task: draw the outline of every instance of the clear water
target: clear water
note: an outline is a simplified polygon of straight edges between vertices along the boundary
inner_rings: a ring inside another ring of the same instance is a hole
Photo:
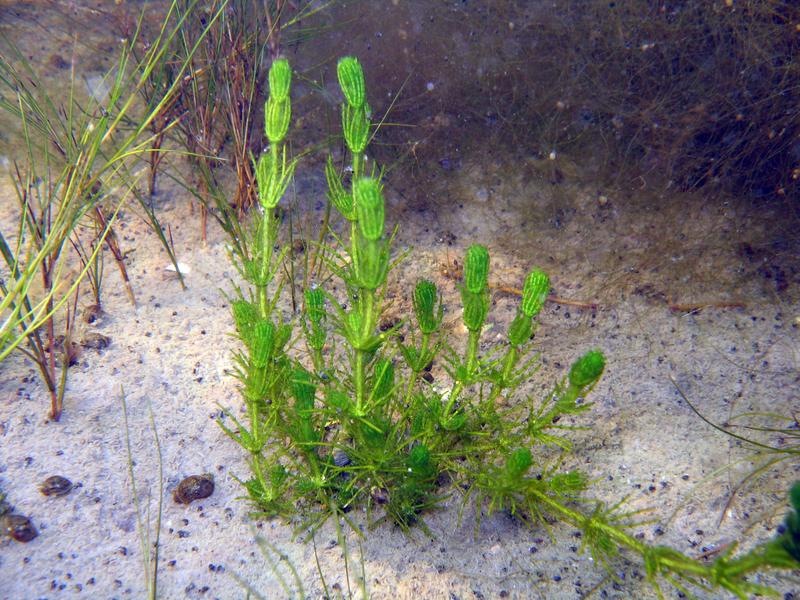
[[[318,87],[298,82],[297,114],[306,120],[295,134],[298,148],[320,141],[337,122],[338,98],[333,67],[336,56],[355,53],[364,64],[374,113],[387,119],[372,147],[372,158],[386,166],[391,220],[401,223],[400,244],[416,248],[390,288],[401,314],[412,282],[421,275],[437,278],[451,307],[458,305],[452,268],[470,242],[486,243],[492,252],[494,293],[490,335],[500,335],[517,305],[513,291],[533,264],[550,271],[560,303],[549,303],[538,335],[543,355],[542,382],[559,375],[584,348],[602,347],[609,358],[608,375],[595,393],[596,405],[575,437],[576,463],[596,478],[596,497],[612,502],[628,494],[631,509],[655,508],[655,523],[641,528],[645,537],[696,555],[744,536],[754,540],[769,537],[783,509],[781,497],[799,467],[790,463],[739,493],[719,524],[732,490],[751,466],[743,449],[702,422],[680,399],[673,380],[710,419],[721,423],[746,410],[793,414],[797,409],[797,235],[791,204],[729,194],[712,185],[686,192],[647,161],[619,165],[596,133],[594,112],[569,105],[569,88],[537,89],[537,76],[552,78],[550,57],[537,54],[537,20],[560,11],[542,3],[409,2],[340,2],[311,21],[312,37],[295,43],[287,34],[286,55]],[[119,230],[140,305],[134,311],[109,267],[105,322],[97,328],[114,341],[104,353],[84,353],[71,378],[64,420],[45,425],[46,398],[29,362],[18,355],[0,368],[0,484],[15,506],[33,517],[41,536],[28,545],[0,542],[0,597],[142,597],[144,584],[121,427],[120,384],[128,393],[141,502],[156,493],[156,464],[146,407],[152,403],[163,449],[167,490],[189,473],[215,472],[218,490],[202,507],[165,506],[160,585],[164,597],[240,597],[240,588],[229,574],[236,571],[268,597],[276,597],[274,574],[258,555],[235,476],[246,476],[245,459],[209,417],[239,403],[230,368],[231,327],[223,291],[233,272],[226,259],[224,234],[212,228],[205,245],[188,199],[166,183],[159,195],[160,219],[170,226],[180,260],[192,267],[187,293],[163,271],[167,261],[154,237],[133,210],[123,218]],[[367,533],[362,547],[368,586],[373,597],[494,597],[573,598],[591,589],[614,598],[647,597],[640,568],[622,562],[617,584],[575,549],[581,544],[567,527],[529,531],[506,515],[493,515],[475,533],[472,514],[457,524],[457,498],[429,520],[436,539],[407,538],[385,526]],[[54,94],[66,93],[72,75],[85,92],[102,93],[101,75],[114,64],[121,16],[143,8],[141,3],[74,2],[58,4],[34,2],[0,7],[1,33],[18,45]],[[254,525],[297,566],[308,590],[321,593],[311,547],[293,541],[291,528],[275,521]],[[319,221],[322,196],[321,156],[310,156],[298,172],[296,217],[310,228]],[[318,547],[329,585],[344,585],[340,548],[326,529]],[[35,487],[55,471],[83,485],[65,498],[43,498]],[[0,130],[1,163],[8,169],[19,150],[12,125]],[[4,227],[14,218],[12,189],[7,179],[0,186],[0,221]],[[147,25],[156,26],[163,3],[147,7]],[[563,128],[582,132],[581,137],[560,137]],[[727,464],[734,469],[704,481]],[[458,321],[453,307],[447,321]]]

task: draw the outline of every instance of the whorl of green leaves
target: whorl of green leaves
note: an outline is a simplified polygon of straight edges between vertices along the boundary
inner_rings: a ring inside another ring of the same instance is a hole
[[[526,278],[523,289],[522,302],[522,310],[528,317],[532,317],[538,314],[542,308],[549,292],[550,288],[550,281],[548,275],[539,269],[535,269],[530,272]]]
[[[278,102],[282,102],[288,100],[292,76],[292,71],[288,61],[284,58],[279,58],[274,61],[270,68],[268,77],[269,81],[269,93],[272,98]]]
[[[326,178],[328,186],[328,197],[331,202],[348,221],[356,221],[356,215],[353,204],[353,196],[345,190],[341,179],[334,166],[332,157],[329,154],[325,169]]]
[[[489,253],[486,247],[478,244],[474,244],[468,248],[465,258],[464,265],[464,284],[467,290],[475,294],[481,293],[485,288],[488,282],[489,260]]]
[[[330,389],[326,394],[326,404],[340,412],[349,413],[351,406],[351,400],[348,394],[340,390]]]
[[[370,119],[368,104],[358,108],[353,107],[345,103],[342,107],[342,121],[343,133],[346,144],[351,152],[355,155],[363,154],[369,140]]]
[[[268,152],[264,152],[259,155],[255,165],[255,173],[259,196],[259,200],[263,206],[268,207],[272,204],[272,199],[275,183],[272,172],[273,166]]]
[[[552,476],[549,482],[550,488],[555,492],[559,494],[574,494],[583,490],[588,486],[588,479],[586,475],[579,471],[568,471],[563,473],[557,473]]]
[[[411,469],[411,474],[420,479],[431,477],[435,472],[435,468],[431,456],[430,450],[424,445],[421,444],[413,447],[409,454],[407,461],[408,468]]]
[[[285,59],[279,59],[273,62],[269,72],[269,80],[270,94],[265,105],[265,132],[271,144],[279,144],[286,135],[291,117],[291,101],[289,95],[291,83],[291,68]]]
[[[316,386],[312,382],[310,373],[304,369],[298,368],[293,371],[291,380],[292,394],[295,399],[295,411],[297,415],[305,418],[309,416],[310,412],[313,408]]]
[[[253,328],[259,317],[257,308],[251,303],[242,299],[232,302],[232,311],[237,331],[244,342],[249,346],[252,335]]]
[[[268,320],[259,320],[253,329],[251,340],[251,360],[254,366],[258,368],[264,368],[272,355],[275,341],[275,328],[272,322]]]
[[[788,513],[784,521],[784,531],[779,538],[781,545],[791,557],[800,562],[800,482],[796,482],[792,487],[790,491],[790,500],[793,510]]]
[[[480,293],[473,293],[465,289],[462,292],[462,298],[463,308],[462,319],[465,326],[470,332],[479,332],[484,324],[489,308],[489,302],[488,293],[484,292]]]
[[[443,307],[439,301],[438,312],[436,310],[437,302],[439,298],[437,287],[433,282],[423,279],[418,282],[415,288],[413,296],[413,305],[418,324],[422,333],[427,334],[435,332],[440,325],[443,317]]]
[[[383,235],[384,223],[384,202],[381,185],[375,178],[363,177],[354,182],[353,186],[356,211],[360,230],[365,238],[372,241],[378,240]]]
[[[311,375],[304,369],[298,368],[293,371],[291,380],[292,394],[295,400],[294,405],[294,414],[295,418],[293,427],[297,441],[308,452],[315,453],[314,448],[320,437],[313,424],[313,412],[316,387],[311,380]]]
[[[394,366],[391,360],[384,358],[377,360],[374,366],[374,379],[372,396],[374,400],[378,401],[383,399],[390,393],[394,386]]]
[[[530,449],[523,447],[515,450],[509,455],[506,461],[506,472],[511,480],[516,480],[522,477],[528,471],[532,464],[532,455]]]
[[[509,342],[515,346],[522,346],[530,339],[533,332],[532,319],[522,312],[518,311],[514,319],[509,326],[508,335]]]
[[[318,325],[322,322],[326,314],[325,309],[325,295],[321,288],[314,286],[306,288],[304,292],[306,313],[309,319],[314,323]]]
[[[268,151],[261,153],[255,164],[255,172],[258,189],[259,201],[265,209],[269,210],[277,206],[292,179],[297,161],[291,161],[287,166],[284,146],[282,156],[278,157],[272,153],[279,153],[278,146],[273,144]]]
[[[355,273],[357,282],[360,287],[367,289],[374,290],[381,286],[385,280],[388,269],[388,255],[385,242],[380,240],[369,240],[362,237],[356,245],[355,251],[356,255],[355,266]]]
[[[325,344],[327,339],[327,330],[325,329],[324,322],[326,316],[324,291],[316,286],[313,286],[304,290],[305,304],[305,316],[304,327],[306,334],[306,340],[309,347],[318,351],[321,351]]]
[[[265,105],[265,132],[269,140],[273,144],[278,144],[285,138],[291,118],[291,102],[288,100],[282,101],[278,101],[271,97],[269,97]]]
[[[283,323],[276,328],[273,352],[274,355],[284,351],[284,346],[287,344],[291,337],[292,331],[292,325],[288,323]]]
[[[605,358],[603,354],[600,350],[591,350],[575,361],[570,370],[568,378],[570,385],[575,388],[581,389],[589,386],[593,384],[599,379],[603,372],[605,365]]]
[[[346,329],[348,340],[352,346],[356,346],[356,343],[360,334],[367,329],[368,322],[357,304],[347,313],[346,324]]]
[[[339,59],[337,66],[337,74],[340,86],[348,104],[354,108],[362,108],[365,103],[365,82],[362,68],[357,58],[349,56]]]

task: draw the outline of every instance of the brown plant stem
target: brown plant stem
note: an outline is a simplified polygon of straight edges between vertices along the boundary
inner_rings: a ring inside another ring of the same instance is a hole
[[[132,305],[136,307],[136,300],[124,261],[124,256],[120,248],[113,228],[109,228],[107,220],[103,212],[101,207],[97,206],[95,209],[95,216],[100,226],[100,231],[108,230],[105,240],[107,246],[113,255],[121,276],[129,299]]]

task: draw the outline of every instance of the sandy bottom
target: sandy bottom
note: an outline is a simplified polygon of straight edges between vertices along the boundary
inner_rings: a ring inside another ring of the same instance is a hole
[[[797,409],[797,308],[790,264],[790,288],[778,293],[773,280],[758,270],[769,261],[741,255],[742,241],[766,253],[780,237],[767,213],[720,201],[698,210],[698,198],[674,197],[666,201],[596,192],[570,183],[553,187],[524,176],[495,187],[504,163],[472,163],[467,159],[458,173],[443,173],[430,192],[440,200],[432,203],[389,181],[389,220],[402,223],[398,248],[414,246],[414,254],[394,273],[390,288],[396,314],[408,311],[408,292],[418,276],[433,277],[444,290],[452,332],[461,341],[455,282],[446,275],[469,242],[487,242],[492,252],[495,284],[515,287],[534,263],[550,270],[558,296],[598,304],[596,309],[548,303],[537,338],[545,359],[529,390],[540,394],[586,348],[601,347],[608,357],[607,372],[594,394],[595,407],[575,422],[588,428],[574,433],[575,453],[570,461],[596,480],[590,495],[612,503],[627,495],[630,510],[653,508],[651,523],[638,528],[644,538],[697,556],[744,537],[752,542],[770,537],[784,509],[784,494],[800,465],[787,463],[738,493],[719,524],[733,487],[752,466],[743,447],[704,424],[680,398],[673,380],[706,416],[720,423],[736,413],[758,410],[788,414]],[[30,361],[17,354],[0,368],[0,484],[17,510],[33,519],[40,536],[25,545],[4,537],[0,543],[0,598],[142,598],[145,592],[141,542],[129,477],[121,394],[124,389],[139,503],[150,510],[149,532],[154,533],[158,491],[158,463],[149,414],[151,408],[163,455],[164,483],[158,588],[162,598],[244,598],[239,578],[268,599],[286,597],[276,575],[293,584],[288,565],[296,567],[307,597],[322,597],[323,585],[317,570],[313,545],[295,541],[291,523],[250,520],[236,477],[248,476],[244,453],[216,425],[222,407],[242,410],[234,378],[227,374],[236,345],[225,295],[238,280],[226,254],[224,233],[212,228],[205,245],[186,198],[167,188],[157,198],[163,224],[170,224],[179,260],[190,267],[185,291],[166,269],[168,259],[140,217],[128,210],[118,227],[138,305],[131,306],[112,263],[107,264],[103,319],[92,325],[81,324],[78,340],[95,331],[111,338],[108,349],[84,349],[70,375],[63,417],[59,423],[47,422],[48,399]],[[477,532],[472,508],[457,522],[460,497],[454,492],[443,509],[426,518],[434,538],[416,532],[411,538],[386,524],[369,531],[362,515],[363,537],[347,534],[348,567],[355,596],[363,565],[368,593],[374,598],[579,598],[593,589],[599,598],[651,598],[638,563],[619,562],[614,582],[581,549],[575,530],[559,525],[531,530],[503,513],[483,518]],[[330,522],[316,537],[316,553],[331,594],[349,594],[343,548]],[[323,191],[316,165],[308,164],[297,182],[294,206],[301,226],[311,229],[320,221]],[[212,472],[217,486],[212,496],[187,506],[174,504],[170,493],[184,476]],[[501,335],[517,304],[515,296],[496,290],[487,339]],[[66,497],[43,497],[37,486],[50,475],[63,475],[77,485]],[[668,303],[745,302],[745,308],[707,308],[696,314],[670,310]],[[273,568],[260,552],[254,538],[263,536],[278,554]],[[795,590],[793,582],[776,582],[781,591]],[[10,203],[4,200],[4,223],[8,223]],[[436,380],[445,385],[445,374],[434,369]],[[3,182],[2,198],[10,198],[11,189]],[[788,254],[771,252],[772,262]]]
[[[112,260],[107,260],[101,321],[79,325],[78,341],[98,332],[111,340],[105,350],[84,349],[70,373],[62,421],[47,422],[49,399],[31,362],[19,353],[0,364],[0,488],[17,511],[30,517],[40,534],[27,544],[0,537],[0,600],[146,597],[142,539],[154,535],[159,495],[159,464],[152,423],[160,440],[164,477],[158,584],[159,598],[245,598],[244,581],[265,598],[287,598],[281,580],[300,597],[289,566],[296,569],[307,598],[358,596],[362,572],[369,596],[376,599],[567,598],[653,598],[638,561],[614,564],[614,581],[583,552],[575,530],[558,524],[532,530],[504,513],[483,517],[478,531],[472,506],[458,523],[461,497],[454,491],[442,509],[425,518],[433,538],[417,531],[410,538],[386,524],[369,530],[365,515],[352,514],[363,535],[350,531],[343,546],[331,522],[309,544],[297,540],[292,522],[251,520],[236,479],[248,477],[247,457],[217,426],[223,408],[241,412],[242,404],[231,370],[236,342],[226,296],[238,282],[221,230],[211,227],[206,243],[201,240],[198,215],[180,191],[165,186],[156,197],[159,218],[171,231],[179,261],[189,267],[185,291],[167,270],[168,258],[139,214],[127,209],[117,229],[137,300],[131,305]],[[453,269],[469,243],[485,243],[491,249],[495,291],[485,339],[500,337],[517,306],[516,296],[500,288],[517,287],[534,264],[550,272],[557,296],[585,305],[548,303],[537,335],[543,366],[526,390],[536,399],[588,348],[601,347],[608,358],[607,372],[593,394],[594,407],[573,423],[587,428],[573,433],[574,451],[568,466],[581,468],[595,481],[588,495],[612,504],[626,496],[629,511],[653,508],[637,531],[650,542],[668,544],[693,556],[711,555],[738,539],[750,544],[770,538],[785,511],[785,495],[800,466],[788,461],[741,489],[738,482],[756,465],[744,445],[710,428],[683,401],[676,386],[710,419],[719,424],[748,411],[796,415],[799,335],[797,219],[780,206],[656,190],[644,179],[627,192],[574,182],[585,168],[559,155],[555,164],[505,150],[434,157],[435,147],[419,161],[390,172],[387,183],[388,221],[401,223],[397,247],[415,250],[390,277],[390,316],[409,313],[409,293],[419,276],[435,279],[450,307],[445,320],[456,344],[465,342]],[[62,11],[33,2],[4,8],[6,34],[25,42],[36,65],[50,69],[49,84],[64,86],[68,71],[62,58],[84,53],[80,68],[96,76],[109,68],[117,41],[86,50],[69,35],[44,39]],[[288,201],[301,232],[317,232],[325,202],[321,162],[306,159]],[[69,3],[62,10],[86,37],[109,38],[101,2]],[[184,476],[212,473],[217,487],[211,497],[186,506],[173,503],[172,492]],[[14,194],[5,171],[13,154],[0,157],[0,226],[5,233],[14,218]],[[44,497],[37,488],[51,475],[67,476],[76,486],[66,497]],[[122,393],[126,402],[137,499],[129,475]],[[342,49],[318,48],[326,57],[368,50],[348,42]],[[797,581],[763,579],[786,594],[800,590]],[[774,446],[785,442],[776,435],[746,433]],[[138,527],[135,499],[147,517],[144,531]],[[258,547],[257,535],[268,541],[271,564]],[[438,385],[448,385],[439,365],[432,371]],[[370,45],[386,44],[364,27]],[[0,131],[3,145],[14,136]]]

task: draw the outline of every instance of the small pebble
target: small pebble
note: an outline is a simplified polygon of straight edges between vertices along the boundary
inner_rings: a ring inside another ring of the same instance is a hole
[[[84,322],[88,324],[92,324],[99,320],[103,313],[103,312],[100,306],[96,304],[93,304],[86,307],[83,312],[82,315]]]
[[[39,488],[42,494],[46,496],[62,496],[67,494],[72,490],[73,486],[72,482],[67,478],[57,475],[49,477],[43,481]]]
[[[183,504],[188,504],[195,500],[207,498],[214,492],[214,482],[212,474],[205,474],[201,475],[194,475],[184,478],[178,485],[173,493],[173,498],[176,503]]]
[[[379,325],[380,332],[385,332],[391,329],[396,326],[400,323],[400,319],[396,317],[387,317],[381,321]]]
[[[3,522],[3,530],[13,539],[20,542],[28,542],[37,537],[38,533],[30,519],[22,515],[16,514],[9,514],[4,517]]]
[[[111,342],[110,338],[99,333],[94,332],[90,333],[87,333],[81,341],[81,346],[92,349],[99,350],[107,348]]]
[[[344,467],[351,464],[351,460],[347,453],[340,449],[335,450],[333,455],[334,461],[334,465],[338,467]]]
[[[389,501],[389,492],[384,488],[376,488],[371,489],[371,497],[374,502],[379,505],[387,504]]]
[[[55,69],[62,70],[68,69],[70,67],[70,63],[64,59],[64,57],[57,53],[50,55],[49,62],[50,66]]]

